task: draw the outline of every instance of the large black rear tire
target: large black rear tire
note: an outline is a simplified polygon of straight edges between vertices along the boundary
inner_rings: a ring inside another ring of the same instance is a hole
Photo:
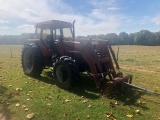
[[[63,89],[69,90],[74,88],[77,81],[79,77],[79,73],[77,67],[73,61],[71,60],[60,60],[56,62],[54,67],[53,72],[55,79],[54,79],[57,86],[58,86]]]
[[[22,64],[23,70],[25,74],[33,77],[37,77],[41,75],[39,74],[41,74],[43,70],[42,57],[41,52],[38,48],[34,48],[29,46],[24,46],[23,50],[22,51]]]

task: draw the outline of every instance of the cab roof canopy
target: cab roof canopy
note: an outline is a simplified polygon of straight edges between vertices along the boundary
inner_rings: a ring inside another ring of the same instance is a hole
[[[35,27],[36,28],[43,28],[48,29],[46,28],[50,29],[54,29],[65,28],[71,28],[72,26],[72,24],[68,22],[61,21],[55,20],[51,20],[49,21],[41,22],[36,24]]]

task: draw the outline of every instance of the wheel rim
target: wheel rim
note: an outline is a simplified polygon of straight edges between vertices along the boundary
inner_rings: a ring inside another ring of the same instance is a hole
[[[63,65],[59,65],[57,68],[56,73],[57,78],[60,83],[62,83],[66,82],[68,78],[68,74],[67,70]]]
[[[26,69],[27,70],[31,70],[33,67],[34,62],[33,57],[33,56],[30,51],[26,51],[24,58],[24,65]]]

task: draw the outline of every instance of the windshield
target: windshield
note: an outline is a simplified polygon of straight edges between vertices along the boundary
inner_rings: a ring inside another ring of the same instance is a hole
[[[73,38],[72,33],[72,32],[71,28],[63,28],[63,37],[66,37]]]

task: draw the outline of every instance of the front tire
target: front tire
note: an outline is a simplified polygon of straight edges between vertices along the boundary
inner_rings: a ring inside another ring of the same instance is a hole
[[[73,88],[74,87],[75,87],[76,82],[78,78],[79,74],[78,73],[78,69],[77,71],[76,67],[73,67],[74,63],[71,61],[59,60],[57,63],[56,61],[53,72],[55,78],[55,82],[57,85],[59,87],[63,89],[69,90]]]
[[[25,46],[23,49],[22,54],[22,64],[23,70],[25,74],[31,76],[36,77],[40,76],[40,73],[41,75],[43,69],[42,60],[42,56],[40,50],[37,48],[33,48],[29,46]]]

